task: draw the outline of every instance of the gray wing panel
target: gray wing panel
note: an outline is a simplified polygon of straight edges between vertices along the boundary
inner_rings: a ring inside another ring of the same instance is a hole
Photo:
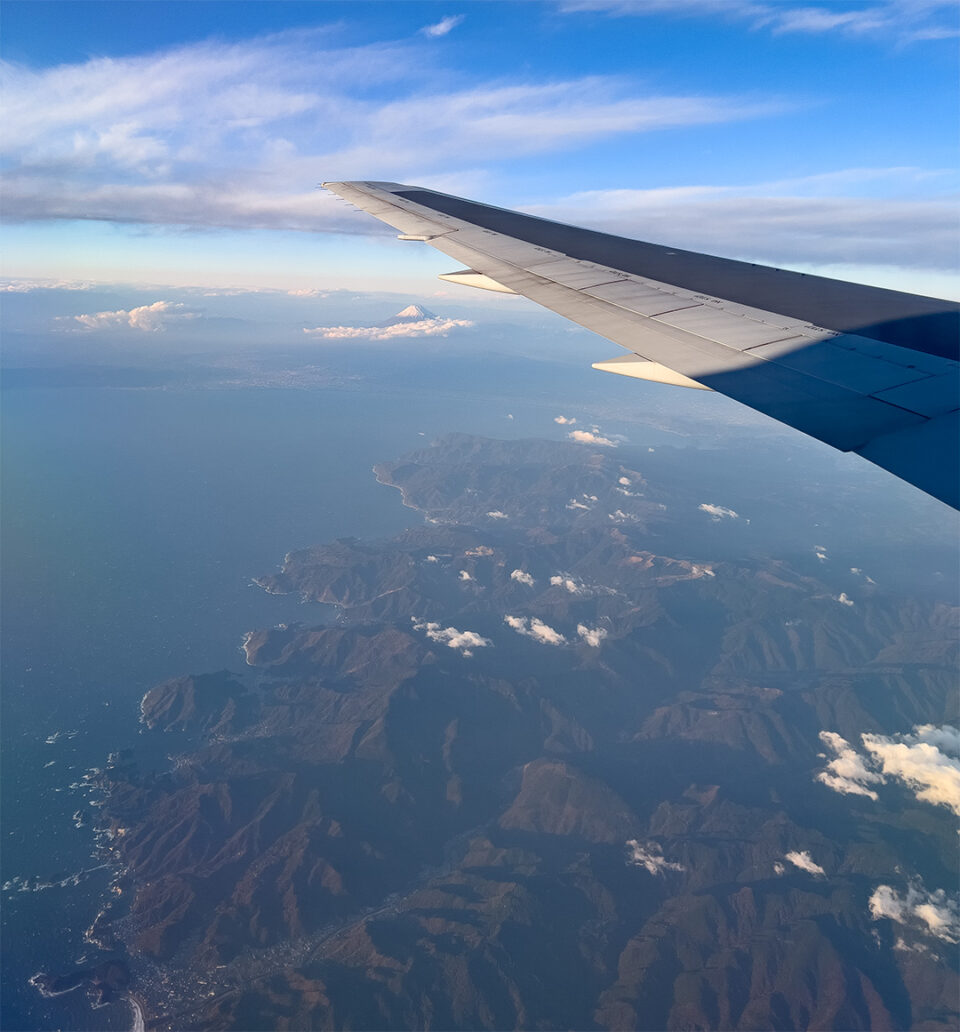
[[[431,191],[401,186],[396,195],[476,226],[563,252],[566,256],[615,267],[626,272],[657,279],[696,291],[795,317],[837,330],[850,332],[957,360],[960,341],[960,306],[952,302],[791,272],[647,243],[565,225]]]
[[[651,245],[562,225],[395,183],[325,183],[333,191],[401,231],[404,237],[423,240],[480,274],[655,362],[847,452],[851,449],[955,507],[960,506],[955,419],[960,401],[956,358],[960,304],[865,287]]]

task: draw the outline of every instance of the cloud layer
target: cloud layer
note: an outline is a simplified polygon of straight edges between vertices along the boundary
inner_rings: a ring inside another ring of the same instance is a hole
[[[783,108],[779,102],[726,96],[660,95],[620,78],[601,75],[536,82],[526,76],[477,82],[441,66],[442,52],[422,36],[402,42],[349,46],[336,42],[336,29],[315,28],[234,42],[211,40],[123,58],[97,58],[38,71],[10,63],[3,66],[5,187],[5,214],[8,219],[93,219],[160,224],[384,233],[374,222],[359,219],[331,195],[314,189],[318,168],[331,180],[356,178],[359,169],[370,179],[415,180],[434,187],[464,190],[482,169],[497,161],[557,152],[601,140],[671,127],[705,125],[763,116]],[[453,15],[425,28],[425,35],[434,39],[449,33],[460,21]]]
[[[168,301],[158,301],[148,305],[140,306],[127,310],[104,311],[90,314],[82,314],[65,318],[71,322],[86,330],[130,329],[147,332],[163,332],[169,325],[200,318],[201,313],[189,308],[183,303]]]
[[[304,328],[303,332],[308,335],[330,340],[351,340],[384,341],[400,338],[416,338],[446,336],[454,329],[471,327],[475,324],[470,320],[436,317],[434,318],[377,327],[357,327],[343,326]]]
[[[954,170],[893,167],[844,168],[792,179],[719,186],[708,183],[661,188],[582,191],[529,209],[532,213],[560,221],[586,225],[605,231],[714,253],[780,264],[784,262],[847,265],[905,265],[954,271],[956,267],[956,237],[951,213],[956,179]]]

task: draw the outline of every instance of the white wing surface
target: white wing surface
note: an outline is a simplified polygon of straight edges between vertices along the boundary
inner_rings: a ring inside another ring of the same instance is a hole
[[[859,285],[660,246],[570,226],[412,186],[380,182],[324,182],[327,189],[400,231],[401,239],[424,241],[466,266],[443,279],[523,295],[626,348],[631,354],[597,366],[647,379],[713,389],[844,451],[853,451],[956,508],[960,508],[960,305],[954,302]]]

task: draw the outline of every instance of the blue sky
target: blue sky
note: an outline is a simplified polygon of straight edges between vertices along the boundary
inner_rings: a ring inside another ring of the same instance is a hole
[[[451,263],[428,249],[396,244],[384,228],[315,188],[321,179],[383,179],[415,183],[635,237],[927,293],[956,295],[959,6],[952,0],[785,2],[754,0],[467,3],[67,3],[6,1],[3,14],[6,277],[181,285],[421,291]]]

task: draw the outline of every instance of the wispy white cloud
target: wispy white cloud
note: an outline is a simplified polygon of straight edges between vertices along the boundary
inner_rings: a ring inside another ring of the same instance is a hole
[[[569,425],[576,424],[577,420],[575,417],[566,417],[561,415],[554,417],[554,422],[561,425]]]
[[[847,596],[846,592],[842,592],[836,596],[832,596],[833,600],[846,607],[851,607],[855,605],[855,602]]]
[[[581,430],[575,430],[568,433],[567,437],[574,442],[598,445],[606,447],[617,447],[617,442],[596,432]]]
[[[461,569],[458,574],[459,580],[466,582],[475,580],[474,579],[471,574],[466,570]]]
[[[608,513],[608,518],[615,523],[635,523],[639,522],[639,518],[634,514],[626,512],[618,508],[612,513]]]
[[[511,579],[518,582],[531,587],[535,585],[535,580],[532,575],[520,569],[514,569],[510,575]]]
[[[543,644],[558,645],[566,644],[567,639],[560,633],[546,624],[538,618],[534,617],[528,618],[507,615],[503,618],[505,623],[519,634],[530,637]]]
[[[785,854],[785,859],[799,869],[816,876],[825,876],[824,868],[815,862],[808,851],[792,851]]]
[[[604,628],[590,628],[584,624],[580,623],[577,627],[577,633],[587,644],[593,647],[600,647],[601,641],[608,636],[608,631]]]
[[[474,631],[461,631],[452,626],[444,628],[438,622],[422,622],[412,618],[414,630],[424,631],[428,639],[460,651],[462,655],[468,657],[473,655],[473,650],[477,648],[492,646],[491,640]]]
[[[633,866],[639,866],[644,868],[653,876],[661,875],[668,871],[682,871],[686,869],[680,863],[668,861],[664,856],[660,844],[654,842],[642,843],[635,839],[626,841],[627,853],[627,863]]]
[[[666,241],[681,247],[778,264],[879,267],[912,265],[918,268],[955,271],[955,235],[950,216],[957,187],[956,171],[895,167],[846,169],[794,179],[726,185],[684,185],[662,188],[586,191],[528,208],[535,215],[647,240]]]
[[[5,216],[9,219],[95,219],[140,223],[385,233],[385,229],[351,214],[331,195],[312,189],[319,168],[328,179],[351,179],[359,168],[370,178],[402,180],[413,172],[423,185],[463,190],[466,176],[500,159],[562,151],[592,141],[670,127],[702,125],[759,117],[783,110],[783,102],[724,96],[658,95],[621,77],[605,76],[538,82],[523,78],[461,84],[456,75],[436,66],[443,57],[423,39],[355,47],[334,45],[332,31],[311,29],[235,42],[212,40],[124,58],[101,58],[39,70],[13,64],[4,65]],[[433,28],[454,26],[446,17]]]
[[[465,19],[465,15],[459,15],[447,16],[443,18],[438,22],[424,27],[421,31],[424,35],[433,38],[437,38],[445,36],[462,23]]]
[[[130,329],[147,332],[163,332],[169,325],[202,318],[202,314],[182,303],[169,301],[158,301],[151,304],[140,306],[127,310],[104,311],[95,313],[64,317],[63,322],[78,326],[86,330]]]
[[[897,45],[914,42],[952,38],[958,36],[954,0],[878,0],[874,3],[857,3],[833,2],[828,6],[803,0],[772,2],[768,0],[561,0],[560,9],[570,13],[603,13],[616,16],[642,16],[669,15],[692,18],[699,17],[746,23],[751,29],[768,31],[775,35],[790,34],[819,34],[844,35],[854,39],[875,39],[891,41]]]
[[[726,507],[710,503],[701,503],[698,507],[699,510],[711,516],[714,522],[724,519],[739,519],[739,514],[735,511]]]
[[[494,510],[492,511],[488,511],[486,514],[489,518],[497,520],[503,520],[509,518],[506,513],[499,510]]]
[[[888,919],[951,944],[960,943],[960,903],[956,897],[951,897],[942,889],[927,891],[920,880],[915,880],[909,885],[905,893],[900,893],[890,885],[879,885],[870,897],[869,908],[873,920]]]
[[[401,338],[416,338],[446,336],[454,329],[471,327],[475,324],[471,320],[443,318],[428,319],[377,327],[355,327],[343,326],[304,328],[303,332],[308,335],[330,340],[353,340],[384,341]]]

